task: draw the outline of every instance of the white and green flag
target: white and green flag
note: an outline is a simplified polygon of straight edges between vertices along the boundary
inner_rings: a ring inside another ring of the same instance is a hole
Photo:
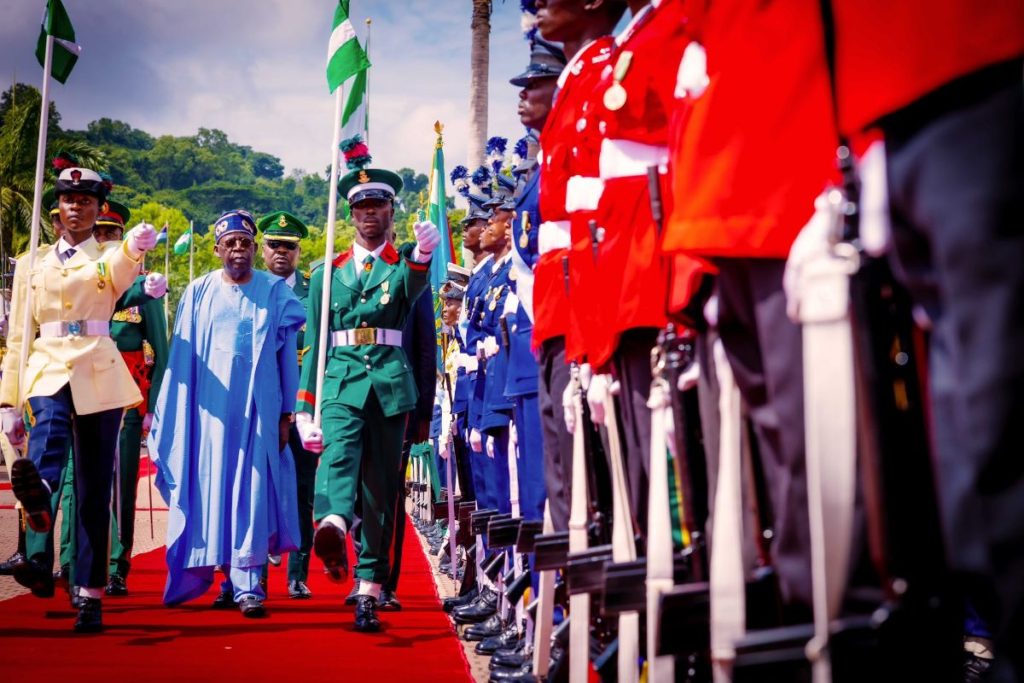
[[[53,36],[54,41],[51,66],[51,76],[61,83],[65,83],[76,63],[82,49],[75,41],[75,32],[61,0],[48,0],[37,44],[36,56],[41,66],[45,66],[45,52],[47,35]]]
[[[340,0],[334,16],[332,33],[330,39],[326,74],[329,88],[332,93],[346,80],[369,67],[370,63],[368,57],[357,39],[354,27],[349,19],[349,0]]]
[[[359,135],[363,140],[367,140],[368,122],[367,78],[367,70],[363,69],[356,73],[352,83],[342,117],[342,129],[341,136],[343,140]]]
[[[173,248],[175,255],[182,255],[189,252],[192,239],[192,230],[187,230],[175,241]]]

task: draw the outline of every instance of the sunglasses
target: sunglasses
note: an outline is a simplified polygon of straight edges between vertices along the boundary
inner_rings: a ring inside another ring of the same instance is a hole
[[[222,240],[218,245],[229,250],[250,250],[254,245],[253,240],[245,237],[238,238],[229,238]]]
[[[266,247],[272,250],[276,250],[283,247],[285,249],[292,252],[298,248],[298,243],[294,242],[273,240],[265,240],[264,243]]]

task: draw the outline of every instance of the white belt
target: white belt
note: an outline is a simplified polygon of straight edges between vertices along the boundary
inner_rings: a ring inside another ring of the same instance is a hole
[[[382,328],[365,327],[346,330],[340,330],[331,332],[331,347],[362,345],[379,345],[402,346],[402,331]]]
[[[75,320],[73,321],[62,321],[42,323],[39,329],[40,338],[48,338],[91,336],[110,336],[110,322],[103,320]]]
[[[566,211],[570,213],[577,211],[593,211],[597,209],[604,187],[604,183],[602,179],[594,177],[573,176],[568,179],[566,190]]]
[[[538,229],[538,250],[539,254],[544,254],[557,249],[563,249],[571,247],[570,228],[570,223],[565,219],[560,221],[546,221],[541,223]]]
[[[668,150],[667,146],[651,145],[627,140],[615,139],[606,139],[602,142],[599,165],[601,179],[609,179],[638,176],[646,176],[648,167],[657,165],[661,174],[667,172],[668,158]]]

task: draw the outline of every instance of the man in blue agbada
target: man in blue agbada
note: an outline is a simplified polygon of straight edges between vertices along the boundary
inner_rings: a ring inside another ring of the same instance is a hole
[[[158,469],[156,484],[169,506],[166,559],[169,572],[163,602],[177,604],[203,595],[213,582],[215,567],[221,567],[226,577],[213,607],[232,607],[237,603],[244,617],[262,617],[265,594],[259,579],[268,555],[295,550],[299,539],[294,462],[287,446],[292,406],[298,383],[296,334],[305,321],[305,311],[283,279],[253,268],[256,226],[251,214],[239,210],[226,213],[215,223],[216,252],[224,267],[192,282],[183,294],[176,317],[169,359],[149,438],[149,453]]]

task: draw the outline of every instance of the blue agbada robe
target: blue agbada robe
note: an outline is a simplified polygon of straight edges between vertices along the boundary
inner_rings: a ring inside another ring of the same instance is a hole
[[[164,594],[165,604],[177,604],[203,595],[212,583],[215,566],[256,567],[265,564],[268,552],[275,554],[297,549],[299,536],[294,460],[289,449],[279,451],[279,422],[282,412],[292,412],[298,381],[296,333],[305,322],[305,310],[282,278],[254,270],[252,280],[244,285],[225,283],[219,270],[193,281],[186,289],[179,304],[167,367],[148,441],[150,457],[157,467],[156,486],[169,506],[166,559],[169,572]]]

